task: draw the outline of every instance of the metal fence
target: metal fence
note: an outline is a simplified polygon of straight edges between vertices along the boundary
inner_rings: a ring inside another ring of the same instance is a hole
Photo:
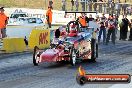
[[[96,11],[100,13],[117,14],[131,14],[132,12],[129,11],[127,7],[129,7],[130,10],[130,8],[131,4],[132,4],[132,0],[125,0],[128,2],[126,3],[117,3],[117,0],[113,0],[116,2],[108,2],[110,0],[107,0],[106,1],[107,2],[103,2],[100,0],[37,0],[37,3],[36,0],[10,0],[6,1],[8,0],[0,0],[0,6],[11,7],[17,7],[32,8],[36,8],[47,9],[48,5],[52,5],[54,10],[70,11]],[[119,0],[122,1],[126,1],[124,0]],[[96,1],[100,1],[99,3]],[[101,0],[103,1],[104,1],[106,0],[104,0]],[[53,1],[53,3],[51,2]],[[129,1],[130,3],[128,3]]]
[[[70,5],[71,9],[67,8],[68,6],[69,8],[69,4],[68,5],[64,3],[68,3],[69,2],[63,2],[62,5],[62,10],[64,11],[68,10],[75,11],[80,11],[78,10],[83,11],[97,11],[99,13],[115,14],[119,15],[120,14],[131,14],[132,12],[132,5],[129,3],[123,3],[115,2],[117,3],[113,2],[96,2],[85,0],[81,0],[81,2],[80,2],[77,0],[79,2],[74,1],[74,3],[73,5],[71,1],[71,7]],[[75,8],[74,10],[72,9]],[[64,7],[66,8],[63,8]]]
[[[128,3],[128,2],[132,2],[132,0],[127,0],[127,2],[126,4],[126,0],[124,0],[124,3],[120,3],[121,0],[118,1],[120,2],[116,2],[119,0],[107,0],[107,3],[106,0],[101,0],[103,1],[99,0],[62,0],[56,1],[58,0],[53,0],[53,7],[54,9],[66,11],[97,11],[99,13],[115,14],[119,15],[122,14],[131,14],[132,12],[132,3]],[[45,1],[45,6],[48,5],[49,5],[47,0]],[[59,7],[60,4],[60,8],[56,8]],[[52,0],[48,0],[51,1],[52,1]],[[101,2],[104,1],[106,2]],[[58,3],[57,5],[55,4]],[[47,1],[47,4],[46,2]]]

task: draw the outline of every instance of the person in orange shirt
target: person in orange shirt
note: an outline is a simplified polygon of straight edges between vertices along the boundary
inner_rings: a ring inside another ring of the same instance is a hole
[[[88,17],[84,14],[86,13],[81,13],[81,16],[77,18],[77,21],[79,21],[81,25],[82,28],[86,28],[88,25],[87,24],[89,21]]]
[[[51,28],[52,18],[52,6],[48,6],[48,9],[46,13],[46,20],[49,28]]]
[[[4,7],[0,7],[0,31],[1,33],[0,34],[2,34],[2,38],[5,38],[6,36],[6,26],[8,22],[8,18],[4,13]]]
[[[89,18],[84,14],[86,13],[81,13],[81,16],[77,18],[77,20],[81,25],[81,30],[84,31],[86,30],[89,22]]]

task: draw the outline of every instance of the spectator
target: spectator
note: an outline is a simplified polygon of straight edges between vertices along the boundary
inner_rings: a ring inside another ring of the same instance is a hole
[[[46,21],[48,25],[48,28],[51,28],[52,18],[52,7],[50,6],[48,6],[48,9],[46,13]]]
[[[115,3],[115,7],[116,13],[119,17],[120,13],[121,7],[119,3],[120,3],[119,0]]]
[[[51,0],[49,0],[49,7],[50,5],[53,9],[53,1]]]
[[[99,4],[99,12],[102,13],[102,4],[103,3]],[[99,2],[103,2],[103,0],[99,0]]]
[[[126,40],[127,39],[127,35],[129,23],[129,19],[128,21],[127,16],[125,16],[122,20],[122,24],[123,22],[121,33],[122,31],[121,35],[120,40],[123,39],[121,40]]]
[[[108,1],[109,7],[109,14],[113,14],[114,13],[114,9],[115,5],[114,0],[110,0]]]
[[[128,16],[128,14],[131,15],[132,15],[132,5],[126,8],[127,14]]]
[[[94,4],[93,7],[94,5],[94,11],[97,11],[97,2],[96,4],[97,0],[93,0]]]
[[[112,0],[108,0],[108,3],[112,2]]]
[[[75,2],[76,7],[76,11],[78,11],[79,5],[79,1],[77,0]]]
[[[88,0],[81,0],[80,2],[82,6],[82,11],[85,11],[86,9],[86,7]]]
[[[114,14],[115,5],[114,0],[112,0],[111,6],[112,6],[111,10],[111,14]]]
[[[122,10],[123,14],[127,14],[126,13],[127,4],[125,4],[122,5]],[[125,1],[125,3],[126,3],[126,0]]]
[[[6,32],[6,26],[8,22],[8,18],[5,14],[4,11],[4,7],[0,7],[0,32],[2,36],[2,38],[3,38],[7,37]]]
[[[66,0],[62,0],[62,10],[65,11],[66,11]]]
[[[74,4],[74,0],[71,0],[71,4],[72,6],[71,11],[73,11]]]
[[[88,11],[92,11],[92,0],[88,0],[86,4],[88,5]]]
[[[104,0],[103,8],[103,12],[106,13],[107,13],[107,7],[106,0]]]
[[[124,18],[124,14],[123,17],[121,20],[122,21],[119,21],[120,32],[120,36],[119,40],[122,40],[123,38],[123,28],[124,24],[123,20]]]

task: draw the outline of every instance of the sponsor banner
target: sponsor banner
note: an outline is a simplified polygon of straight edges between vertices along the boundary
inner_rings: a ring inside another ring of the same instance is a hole
[[[29,49],[32,49],[36,46],[38,46],[40,49],[49,48],[50,44],[50,30],[43,30],[36,29],[32,30],[32,31],[29,37]]]

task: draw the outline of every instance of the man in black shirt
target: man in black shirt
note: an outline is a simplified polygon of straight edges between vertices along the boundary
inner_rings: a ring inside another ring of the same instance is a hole
[[[127,38],[128,27],[130,22],[129,21],[126,16],[124,17],[126,18],[122,19],[122,21],[124,25],[122,27],[122,40],[126,40]]]

